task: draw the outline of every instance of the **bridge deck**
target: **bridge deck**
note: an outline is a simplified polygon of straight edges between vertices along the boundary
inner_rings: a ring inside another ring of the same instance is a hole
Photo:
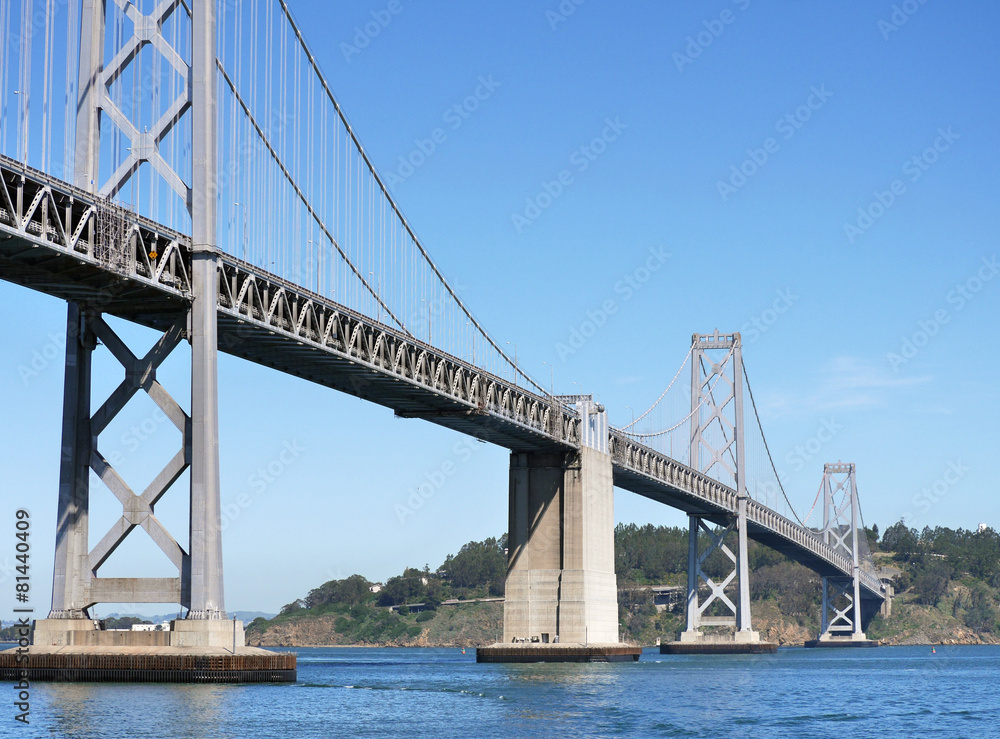
[[[424,419],[516,451],[571,450],[580,446],[580,418],[576,412],[554,399],[531,392],[394,329],[220,252],[219,350],[391,408],[398,416]],[[132,214],[129,242],[124,253],[104,245],[96,231],[97,213],[104,206],[91,195],[0,156],[0,278],[64,299],[85,303],[102,312],[160,330],[186,318],[191,299],[190,239]],[[736,491],[613,430],[610,437],[615,485],[685,511],[724,519],[736,510]],[[806,529],[752,500],[748,513],[748,534],[827,576],[850,574],[852,563]],[[863,598],[882,599],[883,589],[874,573],[861,572]]]

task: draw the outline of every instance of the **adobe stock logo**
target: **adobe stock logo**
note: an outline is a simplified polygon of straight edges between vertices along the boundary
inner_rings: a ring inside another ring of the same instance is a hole
[[[685,66],[693,64],[695,59],[699,58],[709,46],[724,33],[727,27],[736,21],[737,15],[730,9],[726,8],[721,11],[717,18],[703,21],[704,30],[686,38],[687,43],[683,53],[674,51],[672,58],[678,71],[683,72]],[[737,7],[744,12],[750,5],[751,0],[731,0]]]
[[[440,126],[432,129],[426,138],[414,139],[414,148],[407,154],[398,156],[398,166],[387,173],[387,183],[389,187],[396,187],[408,179],[433,156],[436,151],[448,140],[449,134],[445,127]],[[478,76],[478,83],[471,93],[458,102],[448,107],[442,114],[442,122],[453,132],[457,131],[494,93],[502,85],[490,74],[486,76]]]
[[[395,16],[403,12],[404,8],[400,0],[390,0],[384,9],[378,10],[372,10],[370,14],[372,19],[368,21],[362,26],[355,26],[355,34],[352,38],[353,43],[341,42],[340,49],[348,63],[352,62],[352,58],[368,47],[377,36],[391,24]]]
[[[921,7],[928,0],[905,0],[900,4],[894,4],[888,21],[883,19],[878,20],[877,26],[884,40],[889,40],[891,34],[900,30]]]
[[[730,174],[727,180],[718,179],[716,186],[721,198],[724,202],[746,184],[780,149],[781,145],[776,137],[768,137],[756,148],[747,149],[747,157],[738,165],[731,165]],[[784,141],[790,140],[812,117],[814,112],[819,111],[833,95],[824,84],[810,86],[810,93],[803,104],[776,121],[774,125],[775,132],[781,135]]]
[[[545,16],[552,30],[556,30],[560,23],[564,23],[576,12],[577,7],[584,4],[587,0],[562,0],[555,10],[547,10]]]
[[[523,211],[512,213],[510,217],[517,234],[521,235],[524,230],[538,219],[577,179],[573,172],[582,173],[607,150],[609,144],[617,140],[628,127],[617,118],[605,118],[605,126],[599,135],[586,144],[573,151],[569,158],[569,163],[574,169],[562,169],[552,180],[541,182],[541,189],[534,196],[525,199],[525,206]]]
[[[1000,271],[1000,265],[995,254],[992,258],[984,258],[977,272],[964,281],[957,284],[946,294],[946,301],[950,307],[937,309],[929,319],[922,319],[917,322],[917,330],[908,336],[902,337],[899,352],[889,352],[886,356],[894,372],[917,356],[922,349],[951,321],[953,314],[962,311],[975,297]]]
[[[566,342],[556,342],[555,349],[562,362],[582,348],[595,334],[609,322],[611,316],[617,314],[623,304],[633,298],[636,293],[642,289],[670,258],[671,254],[662,247],[648,249],[648,255],[642,264],[615,282],[613,288],[616,298],[605,298],[598,308],[586,311],[586,318],[576,326],[571,327]]]
[[[873,191],[873,198],[867,206],[857,208],[858,215],[854,223],[844,222],[843,229],[849,243],[853,244],[873,227],[908,189],[903,179],[896,178],[890,183],[885,191]],[[951,149],[955,142],[963,136],[949,128],[939,128],[932,144],[902,164],[902,173],[912,183],[917,182],[943,154]]]

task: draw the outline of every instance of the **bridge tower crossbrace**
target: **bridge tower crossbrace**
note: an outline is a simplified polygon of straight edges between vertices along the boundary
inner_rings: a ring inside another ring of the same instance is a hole
[[[111,202],[146,163],[183,201],[191,217],[192,247],[189,301],[185,316],[169,326],[146,356],[138,359],[102,317],[100,301],[68,302],[62,446],[52,606],[48,618],[35,622],[33,636],[35,653],[78,648],[101,648],[82,655],[87,665],[75,671],[80,679],[101,679],[122,649],[151,648],[138,680],[187,680],[165,665],[178,656],[223,657],[228,666],[207,668],[199,663],[193,669],[202,681],[283,681],[295,678],[294,660],[283,660],[261,650],[245,648],[242,622],[227,620],[223,594],[218,413],[218,328],[217,171],[216,6],[214,0],[163,0],[146,15],[132,2],[112,0],[132,28],[107,61],[106,28],[113,5],[107,0],[82,0],[75,176],[77,187],[92,194],[111,217],[96,219],[96,239],[113,270],[116,256],[129,255],[134,228],[119,223],[129,211]],[[99,449],[98,437],[139,390],[144,390],[182,435],[181,448],[143,493],[135,493]],[[178,94],[151,129],[140,131],[134,112],[117,107],[111,90],[147,45],[163,57],[183,81]],[[97,571],[136,528],[143,528],[179,571],[176,578],[98,578]],[[188,610],[185,618],[173,621],[169,632],[137,632],[112,637],[89,612],[97,603],[174,603]],[[190,478],[189,536],[185,551],[153,513],[158,501],[186,471]],[[185,338],[191,345],[190,415],[157,382],[156,369]],[[90,475],[92,470],[121,502],[122,516],[93,548],[89,548]],[[100,341],[125,368],[125,380],[95,413],[91,407],[92,355]],[[187,117],[191,123],[191,169],[180,173],[158,153],[160,142]],[[102,180],[101,128],[112,126],[132,142],[124,159]],[[163,25],[175,13],[190,23],[191,63],[164,38]]]
[[[674,651],[771,651],[774,646],[761,641],[760,634],[752,629],[747,551],[747,509],[749,497],[746,484],[743,402],[743,371],[740,333],[722,334],[716,331],[712,334],[694,334],[692,340],[690,465],[699,472],[731,480],[737,493],[737,512],[721,522],[718,515],[689,514],[689,543],[686,624],[679,641],[667,646]],[[704,571],[705,561],[716,551],[721,551],[732,564],[732,571],[718,583]],[[733,628],[732,634],[709,635],[703,632],[704,627]],[[714,604],[724,612],[721,616],[707,613]],[[735,580],[735,603],[726,591]],[[707,597],[701,598],[702,586],[708,589]]]
[[[862,599],[860,578],[862,565],[870,559],[866,549],[862,550],[865,535],[861,521],[856,478],[856,468],[854,463],[825,463],[820,492],[822,497],[823,513],[822,529],[818,533],[826,544],[849,558],[852,571],[851,575],[823,576],[821,588],[821,623],[819,639],[807,642],[806,646],[873,646],[878,643],[868,639],[864,631],[865,624],[874,613],[874,609],[866,608]]]

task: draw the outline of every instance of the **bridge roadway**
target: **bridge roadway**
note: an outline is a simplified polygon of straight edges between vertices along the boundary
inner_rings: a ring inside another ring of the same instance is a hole
[[[400,417],[424,419],[519,452],[570,451],[580,446],[580,415],[554,398],[536,394],[441,351],[399,329],[389,327],[220,251],[220,273],[218,303],[219,350],[391,408]],[[183,320],[191,301],[191,239],[130,213],[126,215],[132,231],[124,254],[103,246],[95,234],[98,211],[110,212],[95,196],[0,155],[0,278],[67,300],[85,303],[99,311],[163,331]],[[738,509],[736,491],[612,429],[609,437],[615,485],[689,513],[702,514],[721,523]],[[826,576],[850,575],[851,559],[822,542],[814,533],[752,499],[748,508],[748,535]],[[884,591],[876,574],[861,570],[861,599],[882,601]]]

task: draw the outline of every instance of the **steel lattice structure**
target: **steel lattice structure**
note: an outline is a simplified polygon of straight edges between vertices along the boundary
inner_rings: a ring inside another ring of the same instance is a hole
[[[402,333],[232,257],[218,255],[219,350],[391,407],[400,417],[423,418],[517,451],[579,448],[580,416],[557,398],[532,393]],[[94,196],[7,159],[0,159],[0,270],[2,278],[166,332],[191,307],[191,240],[137,216],[130,228],[127,277],[109,272],[95,256],[92,229],[99,202]],[[608,443],[614,465],[614,485],[724,525],[739,509],[738,493],[732,488],[633,439],[618,430],[610,429]],[[747,536],[784,552],[823,575],[851,574],[852,559],[804,527],[751,499],[746,502]],[[884,590],[875,573],[860,571],[861,598],[882,600]],[[157,257],[149,256],[154,243]]]
[[[606,411],[588,396],[547,395],[483,328],[435,265],[394,202],[339,106],[283,0],[268,5],[281,25],[282,46],[220,49],[220,39],[241,39],[241,16],[217,25],[216,13],[233,10],[212,0],[143,2],[82,0],[77,98],[75,106],[75,186],[28,166],[30,120],[24,118],[20,162],[0,155],[0,278],[64,299],[69,303],[57,546],[51,619],[84,619],[90,606],[102,602],[176,602],[188,608],[191,621],[224,620],[218,443],[218,351],[222,351],[391,408],[399,417],[424,419],[523,454],[592,452],[610,464],[614,484],[690,513],[688,630],[720,622],[701,615],[713,601],[726,604],[738,633],[751,633],[746,551],[748,537],[769,544],[824,576],[824,632],[861,628],[861,602],[881,602],[885,591],[860,550],[853,466],[848,487],[828,485],[822,532],[813,532],[748,496],[743,435],[743,368],[739,333],[693,336],[690,467],[607,425]],[[135,492],[100,452],[100,433],[139,391],[147,393],[182,434],[182,446],[146,490]],[[244,222],[274,223],[281,232],[268,249],[319,261],[315,279],[294,273],[295,261],[272,270],[219,248],[219,195],[227,176],[260,196],[252,213],[242,203]],[[286,83],[295,89],[291,101],[335,118],[334,136],[343,135],[344,156],[315,174],[312,146],[325,153],[328,138],[312,139],[312,119],[303,130],[272,129],[261,115],[276,99],[256,93],[255,80],[278,57],[278,101],[285,101]],[[176,578],[103,579],[96,573],[130,532],[142,528],[179,570]],[[144,217],[115,199],[147,167],[183,205],[184,218]],[[179,83],[151,106],[153,118],[121,102],[121,88],[138,74],[143,55],[153,55]],[[154,506],[186,470],[190,473],[190,526],[187,550],[158,522]],[[158,365],[184,340],[191,344],[191,400],[189,413],[155,380]],[[123,506],[120,520],[91,548],[88,524],[91,470]],[[98,409],[91,408],[91,358],[99,339],[125,369],[125,380]],[[147,356],[137,357],[107,325],[108,314],[161,331],[161,338]],[[229,95],[229,113],[259,150],[259,162],[220,138],[219,94]],[[414,272],[387,270],[392,285],[354,261],[366,248],[383,260],[404,247]],[[441,299],[453,335],[432,342],[432,304],[424,327],[413,324],[421,305]],[[344,262],[341,275],[356,283],[342,300],[321,269],[324,249]],[[721,584],[705,577],[700,565],[715,548],[725,552],[735,567]],[[258,172],[270,172],[293,207],[271,211],[265,184],[252,182]],[[354,174],[341,198],[322,203],[327,178],[340,183],[338,167]],[[101,153],[102,129],[129,140],[127,149]],[[409,289],[415,274],[432,285],[427,293]],[[106,23],[113,16],[119,37],[108,43]],[[184,224],[189,216],[190,236],[157,221]],[[476,363],[477,340],[493,355]],[[724,590],[735,580],[740,590],[735,603]],[[701,531],[709,534],[709,550],[698,548]],[[702,580],[711,593],[698,603]],[[190,152],[177,143],[189,134]],[[462,358],[471,341],[472,361]],[[828,584],[840,594],[828,599]]]

